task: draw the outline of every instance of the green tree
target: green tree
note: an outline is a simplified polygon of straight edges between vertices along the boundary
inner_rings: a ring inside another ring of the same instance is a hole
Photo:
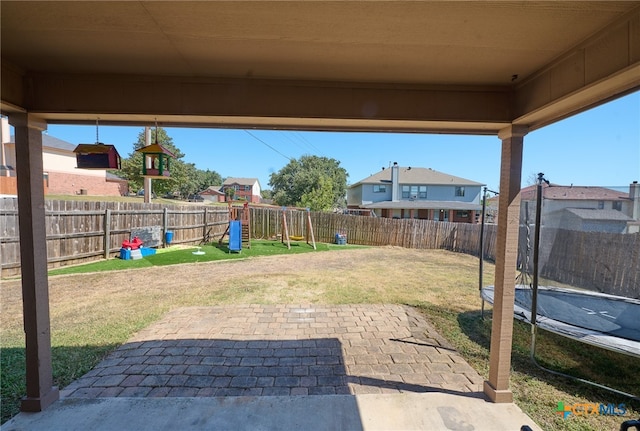
[[[177,158],[170,160],[170,177],[163,179],[152,179],[152,190],[156,195],[161,196],[167,193],[178,193],[185,198],[189,195],[204,190],[209,186],[221,184],[222,180],[217,172],[208,170],[204,171],[197,169],[195,165],[181,160],[185,154],[174,144],[172,139],[163,128],[153,128],[151,132],[151,142],[160,144],[165,148],[173,153]],[[128,157],[122,160],[122,168],[119,175],[128,180],[130,190],[136,192],[144,187],[144,179],[142,175],[143,155],[135,150],[145,147],[145,133],[144,128],[138,135],[138,139],[133,145],[133,150]]]
[[[235,196],[235,190],[233,187],[229,187],[225,189],[225,194],[227,202],[228,201],[230,201],[234,200]]]
[[[272,190],[268,189],[263,189],[265,190],[261,190],[261,197],[264,199],[272,199],[273,195],[273,194]]]
[[[216,186],[221,187],[223,180],[220,174],[215,171],[212,171],[208,169],[204,171],[202,170],[198,170],[198,191],[202,191],[206,190],[209,186]]]
[[[331,179],[324,175],[319,177],[317,186],[302,195],[300,205],[313,211],[320,211],[334,208],[334,199]]]
[[[335,207],[343,207],[345,203],[346,186],[348,174],[344,168],[340,167],[340,162],[335,159],[311,155],[306,155],[297,159],[293,159],[278,172],[271,174],[269,184],[272,188],[273,198],[278,205],[287,206],[311,206],[304,203],[313,203],[313,210],[329,210]],[[329,199],[328,192],[329,187],[331,191]]]

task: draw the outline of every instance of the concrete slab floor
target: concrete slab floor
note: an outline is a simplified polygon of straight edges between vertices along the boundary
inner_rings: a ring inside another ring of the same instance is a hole
[[[62,399],[42,413],[21,413],[3,425],[3,431],[102,431],[125,430],[149,431],[166,430],[301,430],[307,431],[333,430],[392,430],[519,431],[522,425],[527,425],[538,431],[542,430],[514,404],[495,404],[478,397],[470,397],[441,393],[405,394],[282,396],[191,398],[132,398]]]

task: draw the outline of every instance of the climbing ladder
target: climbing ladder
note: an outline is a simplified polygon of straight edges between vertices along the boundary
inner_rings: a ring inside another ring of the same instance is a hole
[[[241,214],[241,220],[240,218],[242,229],[241,228],[242,238],[242,243],[246,248],[251,249],[251,235],[250,214],[250,210],[248,206],[248,202],[244,202]]]

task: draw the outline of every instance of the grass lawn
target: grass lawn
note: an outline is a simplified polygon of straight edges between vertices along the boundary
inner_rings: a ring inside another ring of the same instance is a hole
[[[226,243],[220,245],[216,243],[202,246],[175,246],[164,249],[158,249],[156,254],[147,256],[143,259],[129,260],[115,259],[103,260],[91,263],[53,269],[49,271],[49,276],[93,272],[122,270],[189,263],[198,263],[225,260],[242,259],[263,256],[272,256],[284,254],[294,254],[344,249],[362,248],[362,246],[350,245],[341,245],[321,243],[316,243],[316,251],[310,245],[304,242],[298,242],[292,241],[290,250],[286,244],[277,241],[253,240],[250,248],[245,248],[240,252],[230,252]],[[200,252],[205,254],[194,254],[194,252]]]
[[[488,356],[491,325],[489,309],[481,319],[477,283],[478,258],[439,250],[413,250],[394,247],[351,248],[342,246],[320,245],[320,249],[333,251],[318,253],[302,242],[289,251],[279,243],[254,242],[250,251],[229,255],[224,248],[203,248],[206,254],[225,260],[194,261],[193,248],[172,251],[135,261],[113,260],[69,268],[78,273],[51,276],[49,280],[54,378],[57,385],[64,387],[91,369],[109,352],[168,311],[179,307],[233,304],[326,304],[387,303],[409,304],[417,308],[483,377],[488,378]],[[515,321],[511,386],[517,404],[545,430],[617,430],[623,420],[640,416],[640,406],[604,391],[558,377],[539,370],[529,360],[530,331],[528,325]],[[547,366],[634,393],[640,392],[640,363],[635,359],[541,332],[538,343],[539,359]],[[3,281],[0,292],[2,310],[0,314],[2,405],[2,422],[17,412],[19,398],[24,395],[24,341],[20,282],[16,280]],[[625,418],[597,416],[563,418],[555,412],[559,401],[569,405],[576,403],[626,403],[629,410]],[[493,265],[485,264],[484,280],[493,280]],[[97,265],[122,265],[107,273]],[[165,263],[191,262],[179,265],[161,266]]]

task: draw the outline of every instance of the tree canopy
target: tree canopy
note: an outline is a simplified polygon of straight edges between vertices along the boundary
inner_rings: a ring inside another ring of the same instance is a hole
[[[269,184],[272,188],[274,202],[279,205],[286,206],[296,206],[307,207],[315,211],[331,210],[336,207],[344,207],[347,181],[348,174],[344,168],[340,167],[340,162],[334,159],[312,155],[305,155],[297,159],[293,159],[279,171],[271,174]]]
[[[212,185],[222,185],[222,178],[217,172],[209,170],[198,170],[194,164],[181,160],[185,154],[174,144],[172,139],[163,128],[153,128],[151,132],[151,142],[160,144],[176,156],[170,163],[170,177],[165,179],[152,180],[152,192],[159,196],[169,193],[178,193],[182,197],[186,197],[191,194],[199,192]],[[135,151],[145,146],[145,133],[144,128],[138,135],[138,139],[133,145],[133,150],[127,157],[122,159],[122,170],[117,174],[128,180],[130,190],[137,191],[143,188],[144,180],[142,174],[143,154]]]

